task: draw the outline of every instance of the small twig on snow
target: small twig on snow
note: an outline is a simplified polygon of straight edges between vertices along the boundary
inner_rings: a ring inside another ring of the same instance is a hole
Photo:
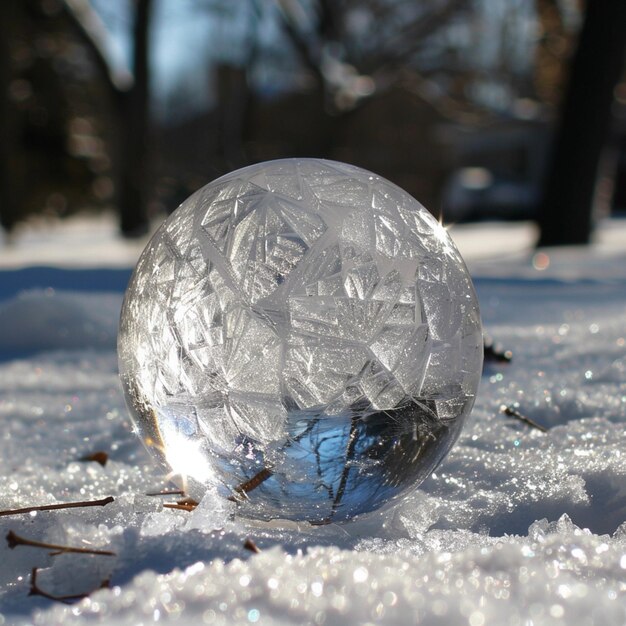
[[[180,510],[184,510],[190,512],[194,510],[198,506],[198,502],[193,499],[188,497],[178,501],[174,503],[164,503],[162,507],[166,508]]]
[[[152,492],[146,493],[146,496],[160,496],[179,495],[184,496],[186,495],[184,491],[182,490],[173,490],[175,489],[169,490],[166,489],[161,491],[156,492]]]
[[[99,500],[64,503],[48,505],[44,505],[8,510],[0,511],[0,517],[22,514],[37,511],[59,510],[63,509],[88,507],[97,506],[104,506],[115,501],[111,495],[107,497]]]
[[[84,462],[88,462],[93,461],[99,463],[103,467],[105,466],[109,458],[107,453],[103,451],[98,451],[91,454],[83,456],[84,457],[79,458],[79,461]]]
[[[265,467],[250,479],[240,484],[233,489],[240,496],[247,499],[247,494],[255,489],[272,476],[272,470],[266,467]],[[237,502],[242,500],[234,495],[230,495],[227,500]]]
[[[510,406],[502,405],[501,408],[501,412],[505,414],[506,416],[515,418],[529,426],[538,430],[545,433],[549,431],[547,428],[539,424],[530,418],[522,414],[516,409]]]
[[[243,546],[245,549],[250,551],[254,553],[261,553],[261,551],[252,539],[248,538],[244,542]]]
[[[488,362],[503,363],[511,363],[513,356],[512,350],[505,350],[498,344],[493,342],[493,340],[489,337],[484,337],[484,360],[487,364]]]
[[[37,579],[38,568],[34,567],[31,571],[30,588],[28,596],[38,595],[53,601],[57,601],[66,604],[70,604],[75,601],[81,600],[89,596],[92,592],[72,595],[63,595],[57,596],[45,591],[38,586]],[[110,581],[106,578],[95,591],[104,588],[108,588]]]
[[[10,530],[6,537],[9,548],[12,549],[20,545],[25,546],[35,547],[53,550],[50,554],[53,556],[64,553],[73,553],[99,555],[110,556],[116,556],[116,553],[108,550],[102,550],[79,547],[66,546],[41,542],[22,537]]]

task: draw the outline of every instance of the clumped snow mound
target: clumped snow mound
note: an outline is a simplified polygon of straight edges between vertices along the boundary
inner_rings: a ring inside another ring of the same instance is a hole
[[[0,302],[0,356],[5,357],[10,354],[56,349],[70,350],[88,347],[101,348],[115,348],[120,306],[119,294],[93,294],[60,292],[53,289],[34,289],[25,291],[10,299]]]
[[[583,532],[564,515],[557,523],[537,522],[529,529],[529,538],[504,537],[495,541],[484,535],[468,536],[466,548],[427,546],[421,555],[399,546],[385,554],[349,551],[336,547],[313,547],[305,553],[291,555],[276,547],[247,560],[201,562],[165,575],[145,571],[134,580],[132,586],[99,592],[77,610],[59,608],[37,615],[35,624],[103,622],[114,625],[167,622],[181,618],[185,623],[226,624],[272,623],[279,624],[358,624],[381,623],[403,625],[410,623],[455,625],[508,624],[622,624],[626,616],[623,600],[624,541]]]
[[[114,495],[115,502],[103,507],[0,517],[0,530],[36,540],[115,551],[116,556],[50,555],[43,549],[1,546],[0,611],[5,623],[134,625],[139,623],[246,624],[352,624],[360,623],[465,625],[626,624],[626,264],[623,259],[588,257],[594,269],[604,262],[607,271],[586,276],[586,257],[577,256],[578,274],[568,256],[566,281],[560,279],[556,252],[549,273],[533,271],[530,262],[502,264],[500,276],[479,271],[476,283],[487,331],[515,356],[511,364],[486,366],[474,411],[454,450],[419,490],[394,508],[376,512],[350,523],[317,527],[280,521],[261,523],[238,518],[234,505],[207,494],[193,514],[161,507],[176,497],[145,495],[168,485],[131,432],[117,378],[113,317],[121,304],[121,294],[56,294],[54,304],[43,291],[0,303],[0,350],[12,353],[0,363],[0,413],[4,426],[0,444],[0,509]],[[109,579],[109,587],[70,607],[28,594],[32,567],[39,567],[37,584],[48,593],[62,595],[92,591]],[[46,337],[46,319],[53,337],[59,324],[78,329],[68,345],[57,338],[42,346],[34,329]],[[501,405],[511,405],[549,430],[545,434],[499,413]],[[106,466],[79,460],[100,449],[110,454]],[[243,547],[250,537],[263,552],[254,554]]]

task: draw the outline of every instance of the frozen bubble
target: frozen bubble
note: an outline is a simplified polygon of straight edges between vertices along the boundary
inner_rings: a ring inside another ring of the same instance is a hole
[[[280,517],[319,523],[348,519],[392,501],[428,476],[452,446],[474,401],[482,365],[482,333],[477,301],[466,267],[445,229],[411,196],[379,176],[345,164],[312,159],[290,159],[249,166],[210,183],[185,201],[161,226],[141,256],[125,297],[119,332],[120,371],[129,407],[147,448],[198,498],[208,488],[238,502],[244,514],[265,519]]]

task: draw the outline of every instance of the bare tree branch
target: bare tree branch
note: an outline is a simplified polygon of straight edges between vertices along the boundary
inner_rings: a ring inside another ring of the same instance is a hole
[[[93,52],[95,61],[99,69],[113,90],[119,92],[125,91],[133,85],[133,75],[128,71],[124,72],[115,68],[114,64],[111,60],[109,51],[111,47],[106,29],[99,17],[87,0],[62,0],[63,6],[77,32]]]

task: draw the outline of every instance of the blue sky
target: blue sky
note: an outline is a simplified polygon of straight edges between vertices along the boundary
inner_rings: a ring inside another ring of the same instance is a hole
[[[152,18],[152,32],[150,53],[152,61],[152,84],[155,114],[161,117],[183,117],[212,107],[215,102],[212,81],[212,68],[217,61],[244,65],[254,38],[259,48],[266,51],[284,46],[283,36],[276,22],[274,3],[261,0],[255,4],[260,10],[260,16],[253,12],[253,3],[211,0],[155,0]],[[131,17],[129,0],[90,0],[100,16],[110,36],[110,58],[118,67],[129,68],[131,59]],[[279,90],[287,86],[280,81],[289,82],[289,75],[269,76],[266,66],[263,71],[254,73],[253,78],[258,89],[267,92],[270,86]]]

